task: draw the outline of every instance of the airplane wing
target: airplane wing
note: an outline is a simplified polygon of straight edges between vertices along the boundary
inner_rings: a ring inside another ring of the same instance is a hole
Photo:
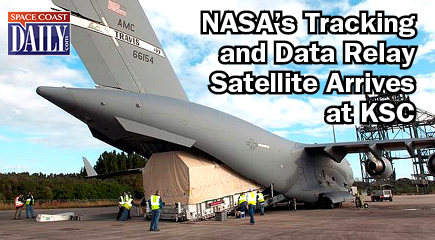
[[[104,179],[111,178],[119,176],[133,175],[136,174],[142,174],[143,168],[137,168],[135,169],[130,169],[122,171],[115,172],[104,174],[100,174],[92,176],[88,176],[85,178],[89,178]]]
[[[101,88],[112,88],[164,96],[180,99],[189,101],[157,37],[138,0],[52,0],[56,6],[71,12],[71,40],[77,52],[90,74],[94,82]]]
[[[381,150],[406,150],[413,157],[415,156],[414,149],[429,148],[435,147],[435,138],[422,138],[420,139],[410,139],[388,140],[371,141],[351,142],[336,143],[316,144],[312,144],[304,146],[304,150],[308,152],[322,152],[326,154],[330,157],[337,162],[341,162],[348,153],[371,152],[376,158],[381,159]]]

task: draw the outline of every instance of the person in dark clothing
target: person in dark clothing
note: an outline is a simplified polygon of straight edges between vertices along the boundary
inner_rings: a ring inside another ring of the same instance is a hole
[[[160,196],[160,192],[161,191],[157,190],[155,195],[151,195],[150,200],[148,200],[148,203],[152,211],[152,218],[150,227],[150,231],[159,231],[159,226],[158,228],[160,214],[164,204],[161,197]]]
[[[147,200],[146,202],[146,197],[144,196],[141,201],[140,203],[141,211],[143,215],[143,219],[146,220],[146,214],[147,214],[146,210]]]

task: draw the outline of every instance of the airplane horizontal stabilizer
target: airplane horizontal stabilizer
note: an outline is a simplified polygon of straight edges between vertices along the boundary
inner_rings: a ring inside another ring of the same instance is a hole
[[[94,176],[88,176],[85,178],[87,178],[106,179],[121,176],[133,175],[138,174],[142,174],[142,172],[143,168],[137,168],[133,169],[130,169],[122,171],[115,172],[103,174],[96,175]]]
[[[86,157],[83,157],[84,167],[85,165],[85,170],[87,174],[87,177],[93,177],[98,175],[95,170],[94,170],[89,162]]]

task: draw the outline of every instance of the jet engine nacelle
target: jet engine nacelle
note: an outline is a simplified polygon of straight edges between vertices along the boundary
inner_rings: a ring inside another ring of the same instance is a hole
[[[435,153],[430,155],[427,161],[427,168],[429,172],[432,176],[435,176]]]
[[[384,179],[389,177],[392,175],[393,171],[391,163],[389,160],[383,157],[379,159],[375,157],[370,153],[368,155],[368,159],[365,165],[366,171],[371,176],[378,179]]]

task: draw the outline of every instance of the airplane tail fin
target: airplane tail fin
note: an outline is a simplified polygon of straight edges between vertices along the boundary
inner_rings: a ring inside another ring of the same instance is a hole
[[[71,11],[71,41],[94,81],[100,88],[112,88],[135,92],[147,93],[180,99],[189,101],[159,41],[138,0],[52,0],[54,4],[63,9]]]
[[[87,172],[87,177],[93,177],[98,175],[94,169],[92,167],[86,157],[83,157],[83,161],[85,166],[86,174]]]

